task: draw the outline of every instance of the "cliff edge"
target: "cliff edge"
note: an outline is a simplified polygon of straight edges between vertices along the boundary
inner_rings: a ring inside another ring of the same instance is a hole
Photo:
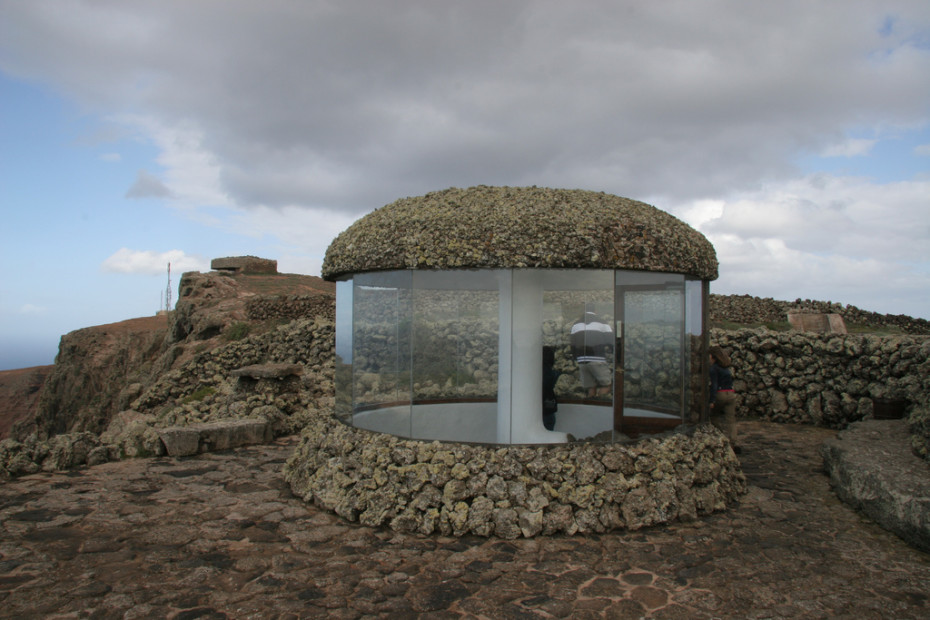
[[[0,372],[0,440],[7,438],[23,440],[34,434],[41,440],[68,433],[103,434],[118,412],[130,409],[134,400],[171,370],[182,368],[195,357],[247,336],[265,333],[285,322],[307,316],[333,317],[335,285],[313,276],[271,273],[235,273],[215,271],[206,273],[190,272],[183,275],[179,284],[179,298],[174,311],[157,315],[80,329],[62,336],[54,365]]]

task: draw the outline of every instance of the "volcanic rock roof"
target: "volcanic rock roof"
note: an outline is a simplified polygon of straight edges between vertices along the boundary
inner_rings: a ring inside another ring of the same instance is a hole
[[[418,197],[401,199],[365,215],[342,233],[328,247],[321,273],[329,281],[344,275],[383,270],[420,269],[570,268],[621,269],[681,273],[709,280],[717,279],[718,264],[713,246],[703,235],[668,213],[641,202],[600,192],[529,187],[500,187],[478,186],[466,189],[452,188]]]

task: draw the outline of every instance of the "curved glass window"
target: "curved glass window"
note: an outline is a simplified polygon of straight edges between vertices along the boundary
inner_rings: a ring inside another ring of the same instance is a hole
[[[620,441],[677,427],[700,416],[704,401],[704,312],[706,283],[676,274],[603,270],[513,270],[403,271],[365,273],[337,283],[336,340],[336,412],[347,424],[410,438],[505,444],[555,443],[573,440]]]

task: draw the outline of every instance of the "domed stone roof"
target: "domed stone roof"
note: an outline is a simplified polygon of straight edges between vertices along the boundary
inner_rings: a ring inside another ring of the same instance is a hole
[[[466,189],[452,188],[412,198],[403,198],[376,210],[355,222],[332,242],[323,261],[322,276],[331,281],[343,275],[385,270],[420,269],[570,268],[621,269],[681,273],[709,280],[717,279],[718,262],[712,244],[700,233],[671,215],[645,203],[605,193],[580,190],[478,186]]]

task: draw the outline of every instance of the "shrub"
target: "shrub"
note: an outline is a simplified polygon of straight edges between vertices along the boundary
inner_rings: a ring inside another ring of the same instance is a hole
[[[225,333],[225,339],[228,341],[237,341],[246,337],[250,332],[250,325],[245,322],[237,322],[228,327]]]
[[[205,386],[200,388],[191,394],[184,398],[183,403],[197,402],[201,402],[207,397],[215,393],[215,389],[211,386]]]

